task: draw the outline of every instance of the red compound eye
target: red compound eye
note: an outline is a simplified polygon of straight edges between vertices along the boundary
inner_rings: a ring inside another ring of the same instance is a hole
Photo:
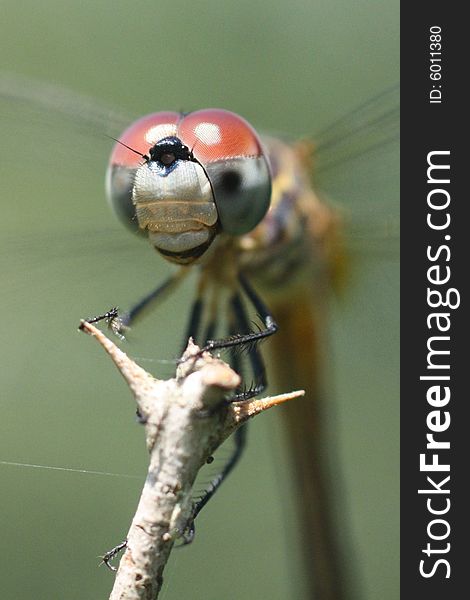
[[[172,112],[154,113],[141,118],[125,130],[114,147],[109,162],[106,184],[109,201],[120,219],[134,230],[139,231],[135,208],[134,189],[137,172],[145,166],[151,170],[158,162],[158,180],[153,169],[155,197],[162,199],[163,192],[173,198],[176,188],[182,198],[188,194],[183,190],[196,183],[188,180],[187,170],[183,165],[191,162],[198,163],[203,175],[209,180],[222,231],[234,235],[240,235],[252,230],[260,221],[268,210],[271,192],[271,179],[268,166],[259,138],[255,131],[244,119],[233,113],[219,109],[206,109],[187,114]],[[196,180],[199,176],[195,167],[190,171]]]
[[[109,161],[110,165],[117,165],[129,167],[135,167],[142,163],[142,157],[124,146],[128,146],[137,152],[148,156],[149,149],[156,143],[163,138],[176,135],[177,129],[177,124],[181,119],[181,115],[176,112],[159,112],[147,115],[136,121],[121,134],[119,141],[114,147]]]
[[[203,164],[235,157],[257,157],[262,155],[261,144],[255,131],[246,121],[234,113],[219,109],[207,109],[196,111],[185,116],[178,126],[178,136],[186,146],[193,150],[194,156]]]
[[[271,178],[267,162],[258,135],[246,121],[237,115],[228,111],[217,109],[205,109],[186,115],[179,124],[177,135],[187,147],[191,149],[196,159],[202,164],[211,183],[220,223],[224,232],[234,235],[240,235],[251,231],[260,221],[268,210],[271,193]]]

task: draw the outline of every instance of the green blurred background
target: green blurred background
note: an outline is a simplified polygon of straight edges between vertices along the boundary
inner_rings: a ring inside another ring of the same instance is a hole
[[[170,270],[144,244],[118,228],[104,201],[103,176],[111,144],[97,125],[95,136],[52,112],[44,114],[22,102],[0,101],[1,246],[0,447],[0,535],[2,542],[0,593],[1,599],[97,599],[107,597],[114,576],[99,565],[97,556],[124,538],[137,501],[146,467],[143,432],[134,422],[134,408],[129,393],[109,361],[91,339],[75,332],[79,319],[117,304],[126,307]],[[134,116],[161,109],[186,109],[220,106],[242,114],[259,129],[297,136],[310,135],[398,80],[398,3],[384,0],[249,1],[165,2],[148,1],[78,2],[2,0],[0,26],[1,70],[64,86]],[[398,263],[387,239],[380,250],[365,237],[357,253],[350,289],[330,311],[330,346],[325,359],[331,397],[328,425],[343,476],[341,510],[349,524],[350,572],[357,598],[391,600],[398,597]],[[174,552],[167,570],[163,599],[302,599],[304,589],[293,530],[293,498],[281,429],[276,413],[259,417],[251,428],[248,450],[241,465],[200,516],[194,545]],[[379,216],[397,218],[397,166],[380,160],[379,152],[366,155],[359,165],[346,165],[331,186],[337,201],[348,202],[350,212],[370,216],[371,230],[378,230]],[[177,355],[191,288],[191,282],[135,331],[128,350],[157,376],[171,376],[173,365],[163,362]],[[132,475],[134,479],[12,466],[5,462],[25,463]]]

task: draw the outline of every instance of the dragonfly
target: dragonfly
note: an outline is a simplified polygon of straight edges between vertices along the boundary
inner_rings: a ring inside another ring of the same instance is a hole
[[[106,179],[107,196],[119,219],[140,235],[146,234],[161,257],[179,266],[167,278],[113,323],[122,333],[158,302],[162,301],[197,270],[196,297],[190,308],[184,341],[190,336],[211,351],[232,348],[231,360],[236,369],[241,369],[243,356],[236,347],[244,347],[253,378],[233,399],[240,400],[262,393],[272,375],[265,367],[258,342],[270,336],[265,345],[277,367],[271,371],[283,387],[306,388],[307,399],[284,411],[288,436],[295,451],[294,467],[301,491],[302,537],[306,563],[313,562],[316,573],[312,585],[318,598],[343,598],[336,536],[329,508],[328,478],[322,463],[322,394],[318,391],[319,369],[318,343],[323,340],[321,316],[333,288],[340,294],[347,273],[346,229],[357,227],[359,244],[372,244],[395,236],[396,221],[383,219],[383,203],[376,201],[374,236],[364,237],[360,222],[350,223],[348,214],[327,201],[311,182],[312,171],[320,181],[349,161],[371,153],[392,152],[397,139],[398,89],[393,87],[339,120],[315,139],[315,147],[306,139],[299,142],[259,134],[244,119],[228,111],[213,109],[190,112],[160,112],[140,119],[118,134],[125,119],[113,111],[99,110],[93,103],[71,97],[66,91],[39,85],[24,85],[13,80],[1,86],[4,99],[16,102],[42,120],[44,112],[69,120],[81,135],[95,137],[107,131],[119,136],[111,154]],[[195,507],[196,515],[237,463],[246,438],[242,428],[235,441],[235,450],[221,473]],[[217,337],[221,320],[226,322],[228,336]],[[247,302],[261,323],[252,323],[247,312]]]

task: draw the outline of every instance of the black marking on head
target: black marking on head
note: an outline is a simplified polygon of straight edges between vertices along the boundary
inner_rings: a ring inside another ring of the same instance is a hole
[[[193,160],[192,153],[188,147],[182,143],[180,139],[174,136],[170,136],[160,140],[149,149],[150,160],[159,163],[164,167],[168,167],[178,160]]]

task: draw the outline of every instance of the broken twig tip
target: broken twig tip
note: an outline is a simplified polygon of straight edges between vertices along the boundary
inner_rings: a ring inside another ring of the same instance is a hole
[[[93,330],[96,329],[86,320],[81,318],[80,323],[78,329],[80,331],[82,331],[88,334],[93,334]]]
[[[238,422],[243,422],[256,415],[264,411],[288,401],[305,395],[304,389],[278,395],[269,397],[236,403],[234,406],[235,417]]]

